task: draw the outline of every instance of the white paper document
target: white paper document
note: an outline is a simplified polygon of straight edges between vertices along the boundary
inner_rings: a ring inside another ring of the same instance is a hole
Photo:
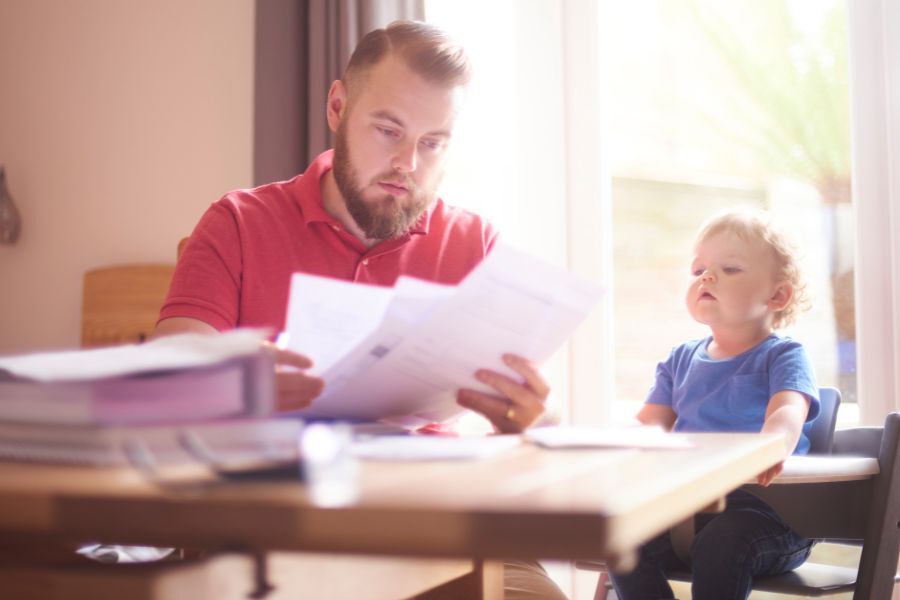
[[[243,414],[270,414],[274,405],[271,358],[259,349],[267,331],[254,329],[238,329],[218,335],[188,333],[160,338],[145,343],[93,349],[50,352],[0,357],[0,421],[40,424],[92,425],[128,425],[154,423],[176,423],[227,417]]]
[[[518,353],[539,365],[558,350],[598,301],[602,293],[600,286],[499,243],[485,260],[457,286],[443,286],[402,276],[393,288],[380,288],[300,274],[293,275],[287,320],[288,348],[312,357],[326,383],[325,392],[300,414],[304,416],[364,420],[387,420],[410,427],[453,419],[464,410],[455,401],[456,390],[465,387],[493,392],[473,376],[481,368],[497,371],[519,380],[519,376],[502,363],[503,353]]]
[[[15,377],[44,382],[67,381],[84,381],[160,371],[187,369],[215,365],[232,358],[255,354],[259,351],[261,341],[265,339],[267,332],[259,329],[237,329],[218,336],[189,333],[162,337],[145,343],[84,350],[71,350],[0,357],[0,377]]]
[[[351,451],[357,458],[386,461],[433,460],[462,460],[486,458],[521,444],[521,438],[516,435],[495,435],[459,437],[435,435],[388,435],[386,436],[372,436],[354,441]]]
[[[657,426],[553,426],[530,428],[524,435],[526,439],[546,448],[628,448],[651,449],[678,449],[691,448],[695,445],[684,437],[669,433]]]

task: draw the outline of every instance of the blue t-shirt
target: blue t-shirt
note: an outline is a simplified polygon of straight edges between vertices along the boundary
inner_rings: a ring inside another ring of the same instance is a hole
[[[687,342],[673,349],[668,358],[657,366],[655,383],[648,394],[647,403],[670,406],[676,414],[674,431],[697,432],[732,431],[759,432],[764,422],[766,409],[771,396],[781,391],[792,390],[804,394],[810,401],[807,421],[813,420],[819,413],[818,389],[810,361],[802,345],[792,339],[772,334],[756,346],[737,356],[719,360],[711,358],[706,351],[712,337]],[[809,447],[809,439],[803,433],[793,454],[807,454]]]

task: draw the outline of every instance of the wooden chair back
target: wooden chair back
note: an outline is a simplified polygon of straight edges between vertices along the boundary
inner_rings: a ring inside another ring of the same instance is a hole
[[[85,273],[83,284],[82,325],[81,346],[85,348],[144,342],[154,331],[161,307],[169,288],[175,264],[126,264],[95,269]],[[190,238],[185,236],[178,242],[176,255],[179,260],[184,248]]]
[[[95,269],[85,273],[83,285],[82,325],[81,345],[85,348],[142,342],[152,334],[174,270],[174,264],[130,264]]]

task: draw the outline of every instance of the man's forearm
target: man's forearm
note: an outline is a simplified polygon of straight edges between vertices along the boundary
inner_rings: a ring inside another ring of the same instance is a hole
[[[210,334],[219,333],[216,329],[207,323],[197,319],[185,317],[170,317],[162,320],[158,323],[150,339],[181,333],[193,333]]]

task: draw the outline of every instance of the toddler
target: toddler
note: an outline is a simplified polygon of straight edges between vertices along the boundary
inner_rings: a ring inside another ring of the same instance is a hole
[[[818,390],[811,365],[803,346],[790,338],[777,335],[774,330],[789,324],[807,301],[794,247],[761,211],[729,211],[706,222],[696,237],[685,304],[691,317],[710,328],[710,336],[680,344],[657,366],[655,382],[636,418],[643,423],[659,425],[669,430],[691,432],[725,431],[782,433],[785,443],[784,455],[807,453],[809,444],[801,429],[819,413]],[[614,573],[610,576],[621,600],[673,598],[665,573],[671,569],[691,569],[693,600],[719,600],[748,597],[754,577],[791,571],[806,560],[814,542],[793,532],[768,505],[744,490],[729,493],[724,513],[697,517],[698,530],[690,548],[691,566],[684,564],[674,553],[668,532],[650,541],[641,549],[637,568],[629,573]],[[757,476],[758,483],[767,486],[783,467],[782,462]]]

